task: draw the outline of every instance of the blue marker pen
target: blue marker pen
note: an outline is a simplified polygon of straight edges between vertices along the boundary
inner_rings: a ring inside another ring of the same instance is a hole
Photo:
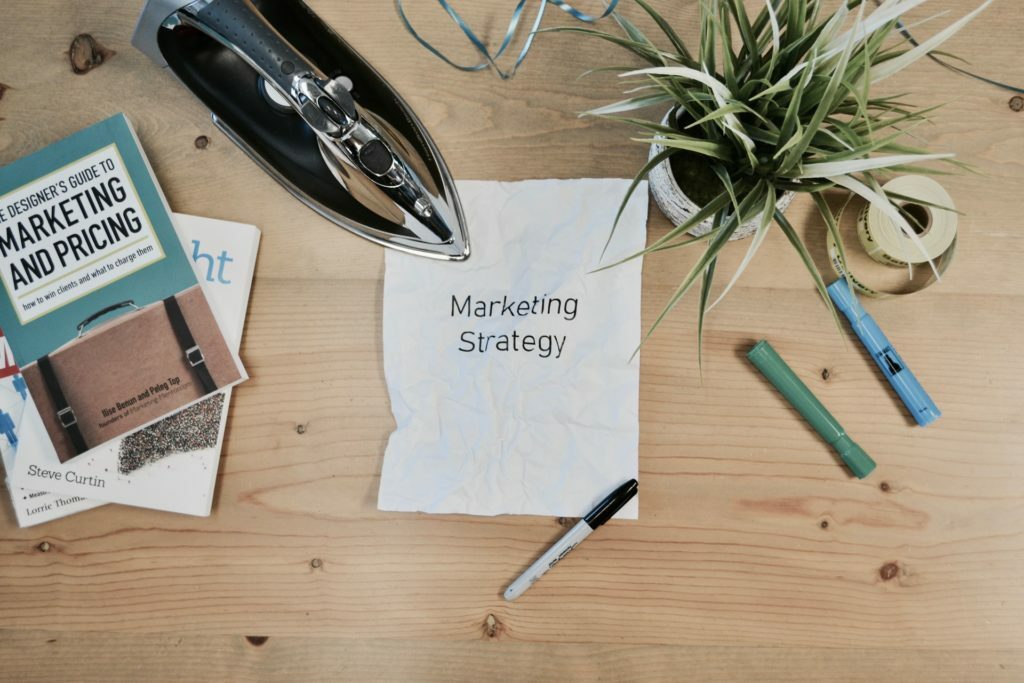
[[[845,278],[840,278],[826,288],[834,304],[848,319],[852,328],[918,424],[925,427],[940,417],[941,413],[919,382],[894,349],[873,318],[865,312]]]

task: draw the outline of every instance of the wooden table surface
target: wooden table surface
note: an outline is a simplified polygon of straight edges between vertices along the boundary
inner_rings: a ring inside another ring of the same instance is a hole
[[[215,129],[202,105],[129,44],[139,1],[3,0],[0,9],[0,163],[9,162],[118,111],[128,113],[174,210],[257,224],[264,234],[242,355],[253,378],[235,393],[213,515],[200,519],[114,505],[21,531],[5,505],[0,518],[0,678],[15,680],[362,680],[1024,681],[1024,370],[1021,359],[1024,234],[1017,226],[1024,178],[1024,116],[1004,92],[922,61],[884,89],[913,92],[916,102],[951,101],[922,135],[937,149],[952,149],[982,172],[943,179],[965,215],[957,260],[941,283],[911,297],[867,304],[945,412],[933,427],[915,428],[850,334],[838,335],[784,236],[774,232],[738,286],[708,320],[703,385],[697,378],[693,298],[668,319],[641,354],[640,431],[641,520],[611,523],[520,601],[506,604],[499,593],[563,529],[558,519],[381,513],[375,505],[384,446],[393,425],[381,364],[382,249],[336,229],[294,201]],[[613,76],[574,80],[583,69],[622,60],[604,45],[564,35],[541,35],[521,74],[510,82],[452,70],[432,58],[403,31],[391,2],[311,0],[311,5],[389,78],[422,116],[458,178],[504,179],[631,176],[646,153],[616,124],[577,119],[575,113],[617,97]],[[750,341],[767,336],[880,465],[866,481],[850,480],[822,444],[741,357]],[[982,73],[1024,84],[1016,2],[1000,0],[949,45]],[[644,321],[648,324],[697,254],[677,252],[644,263]],[[71,73],[66,52],[73,36],[85,32],[116,53],[84,76]],[[407,2],[423,31],[469,58],[438,6]],[[472,20],[494,38],[512,3],[493,0],[465,4]],[[822,225],[802,198],[788,211],[823,262]],[[697,0],[658,3],[692,39]],[[719,269],[726,273],[747,247],[737,243]],[[939,0],[928,5],[962,14],[962,2]],[[668,226],[652,206],[651,237]],[[552,8],[547,25],[570,21]]]

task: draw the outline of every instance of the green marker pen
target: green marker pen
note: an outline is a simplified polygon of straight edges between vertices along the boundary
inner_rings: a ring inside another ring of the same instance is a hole
[[[875,469],[876,464],[861,447],[850,438],[838,422],[799,378],[766,340],[761,340],[748,352],[747,357],[805,419],[826,442],[835,449],[843,461],[853,474],[862,480]]]

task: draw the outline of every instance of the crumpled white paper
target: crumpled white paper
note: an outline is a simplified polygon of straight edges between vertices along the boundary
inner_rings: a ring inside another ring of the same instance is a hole
[[[605,257],[601,257],[616,213],[630,181],[614,179],[512,181],[465,181],[458,184],[470,235],[472,256],[463,263],[440,262],[389,250],[386,255],[383,315],[384,368],[397,428],[387,444],[377,507],[384,510],[491,515],[507,513],[579,517],[622,482],[638,475],[639,357],[629,359],[640,342],[641,258],[597,273],[592,270],[641,250],[646,242],[647,188],[640,186],[626,207]],[[635,520],[639,508],[635,499],[617,516]]]

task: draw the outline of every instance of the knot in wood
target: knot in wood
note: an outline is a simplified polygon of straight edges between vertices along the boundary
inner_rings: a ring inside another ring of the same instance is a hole
[[[494,614],[490,613],[487,616],[483,625],[483,631],[486,638],[496,638],[500,635],[504,628],[504,625],[497,618]]]
[[[102,64],[116,54],[113,50],[108,49],[101,44],[90,34],[82,33],[73,38],[68,51],[68,57],[73,73],[80,75],[85,74]]]

